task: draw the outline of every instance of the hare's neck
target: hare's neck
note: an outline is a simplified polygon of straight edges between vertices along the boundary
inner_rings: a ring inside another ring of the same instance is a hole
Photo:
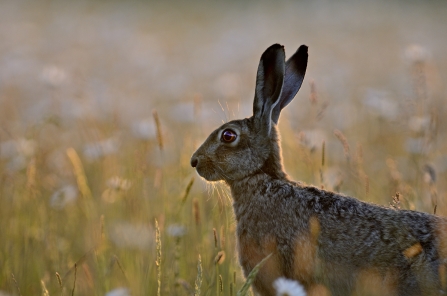
[[[288,180],[288,177],[283,168],[281,157],[281,153],[279,147],[277,147],[277,151],[276,153],[272,153],[264,163],[263,165],[256,173],[260,174],[264,174],[272,178],[273,179]]]
[[[289,183],[290,181],[287,175],[283,172],[279,174],[273,176],[264,172],[260,170],[259,172],[251,175],[239,180],[234,181],[228,185],[230,185],[231,193],[236,206],[238,204],[250,204],[257,196],[262,195],[271,184],[280,182]]]
[[[277,128],[275,124],[272,124],[271,135],[271,141],[269,142],[269,146],[270,152],[267,158],[259,170],[254,173],[257,174],[264,174],[273,179],[288,180],[288,177],[283,168],[282,159],[282,154],[280,144],[279,133]]]

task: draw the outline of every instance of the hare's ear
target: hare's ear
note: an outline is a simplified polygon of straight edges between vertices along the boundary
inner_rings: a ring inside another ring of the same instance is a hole
[[[304,78],[307,66],[308,58],[308,47],[305,45],[301,45],[294,55],[286,62],[286,67],[283,87],[279,101],[274,108],[271,117],[273,122],[277,124],[280,114],[281,110],[290,103],[297,93],[301,86]]]
[[[258,127],[268,135],[270,132],[272,111],[276,104],[278,103],[282,88],[284,79],[285,67],[285,55],[283,45],[275,44],[271,46],[262,54],[258,68],[257,74],[255,95],[253,107],[253,115],[257,123]]]

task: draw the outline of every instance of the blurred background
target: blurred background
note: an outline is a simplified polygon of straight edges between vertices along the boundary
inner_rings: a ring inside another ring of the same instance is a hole
[[[284,44],[288,57],[302,44],[309,46],[309,65],[303,85],[294,101],[284,110],[280,123],[285,168],[292,178],[379,204],[446,215],[447,133],[447,58],[446,53],[447,3],[443,1],[226,1],[41,1],[1,0],[0,8],[0,295],[70,294],[83,295],[156,295],[160,279],[162,295],[191,295],[200,274],[202,295],[234,295],[243,282],[235,250],[235,226],[228,189],[223,184],[207,185],[188,164],[190,156],[212,130],[225,121],[251,116],[256,70],[262,52],[273,43]],[[156,229],[160,231],[160,240],[156,240]],[[161,257],[156,256],[161,241]],[[198,272],[198,255],[202,263]]]

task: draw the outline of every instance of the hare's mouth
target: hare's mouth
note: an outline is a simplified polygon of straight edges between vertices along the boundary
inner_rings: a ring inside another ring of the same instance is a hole
[[[197,155],[197,151],[196,153],[194,153],[191,159],[191,166],[195,168],[196,168],[198,174],[202,177],[208,181],[216,181],[225,180],[225,176],[226,176],[223,170],[214,163],[213,162],[209,157],[201,155]]]
[[[198,174],[202,177],[208,181],[217,181],[224,180],[224,175],[223,173],[219,173],[219,168],[216,168],[212,166],[208,165],[204,163],[203,165],[199,163],[196,168]]]

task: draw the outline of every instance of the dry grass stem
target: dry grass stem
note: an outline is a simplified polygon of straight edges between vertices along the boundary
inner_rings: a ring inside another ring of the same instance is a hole
[[[116,256],[118,255],[113,255],[114,261],[118,266],[118,267],[122,273],[127,283],[129,283],[127,276],[124,270],[118,257]]]
[[[186,201],[192,187],[194,183],[194,177],[192,177],[188,184],[186,188],[183,196],[181,200],[181,204],[183,205]]]
[[[345,156],[348,161],[350,160],[350,148],[348,142],[346,138],[342,132],[336,129],[335,131],[334,129],[334,134],[341,143],[343,147]]]
[[[219,251],[217,255],[215,256],[214,261],[215,264],[222,264],[224,262],[225,258],[225,252],[223,251]]]
[[[60,274],[57,272],[55,274],[57,278],[59,285],[61,289],[63,288],[62,281]]]
[[[197,198],[193,199],[193,214],[194,220],[196,225],[200,225],[201,220],[200,217],[200,213],[199,202]]]
[[[71,296],[74,296],[75,289],[77,277],[77,265],[75,262],[74,269],[74,278],[73,285],[72,289]]]
[[[20,288],[16,279],[13,272],[12,274],[11,272],[12,279],[14,283],[19,295],[21,296],[22,295],[20,289]]]
[[[155,123],[156,127],[157,137],[158,144],[160,151],[163,151],[164,144],[163,141],[163,137],[162,133],[161,124],[159,119],[158,112],[155,110],[153,110],[153,116]]]
[[[157,276],[157,285],[158,283],[157,290],[157,296],[160,296],[161,294],[161,262],[162,250],[160,232],[157,219],[156,221],[155,219],[156,240],[156,258]]]
[[[66,152],[68,157],[70,160],[72,164],[74,172],[75,177],[76,176],[78,187],[83,197],[87,199],[91,199],[92,195],[90,189],[88,185],[87,180],[83,166],[81,161],[76,151],[72,148],[68,148]]]
[[[201,257],[199,254],[198,258],[197,271],[197,276],[195,282],[195,287],[194,296],[199,296],[201,292],[202,278],[202,266]]]
[[[219,248],[218,247],[218,239],[217,232],[216,228],[213,228],[213,232],[214,242],[215,249]]]
[[[100,220],[100,243],[102,243],[104,241],[105,237],[105,226],[104,215],[101,215]]]
[[[396,210],[400,210],[401,206],[400,208],[400,197],[401,197],[399,192],[396,192],[395,196],[393,196],[393,199],[391,203],[390,202],[390,207]]]
[[[41,280],[42,296],[50,296],[50,295],[47,289],[44,281],[42,280]]]

